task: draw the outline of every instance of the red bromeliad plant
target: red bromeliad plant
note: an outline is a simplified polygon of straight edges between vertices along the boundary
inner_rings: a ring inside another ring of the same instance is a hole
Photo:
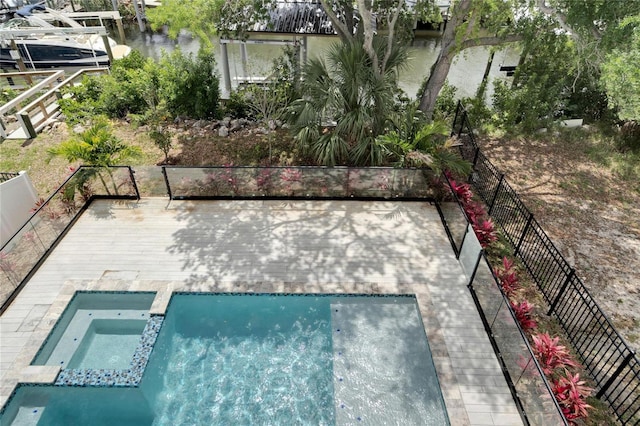
[[[480,244],[482,248],[485,248],[489,245],[494,242],[498,239],[494,224],[491,219],[479,219],[477,223],[472,223],[472,226]]]
[[[496,268],[495,272],[501,287],[504,292],[508,297],[512,297],[515,291],[516,291],[520,288],[520,284],[514,267],[514,261],[506,257],[503,257],[502,263],[502,267]]]
[[[591,394],[592,390],[590,387],[586,386],[584,381],[580,380],[580,376],[577,372],[575,375],[569,374],[566,376],[562,376],[557,380],[553,382],[552,389],[555,396],[565,417],[571,424],[575,424],[574,421],[588,416],[588,409],[593,407],[586,403],[586,398]]]
[[[469,204],[472,200],[473,194],[468,183],[459,183],[452,179],[450,174],[448,174],[447,177],[453,191],[462,204]]]
[[[533,317],[534,306],[526,300],[516,301],[516,292],[521,288],[513,260],[503,257],[501,266],[495,269],[496,277],[522,330],[530,335],[533,342],[533,351],[544,373],[552,383],[552,391],[563,414],[570,424],[575,425],[577,420],[583,419],[588,416],[588,409],[592,408],[585,400],[593,392],[581,379],[578,373],[574,373],[570,370],[579,367],[579,363],[574,359],[566,347],[559,344],[559,337],[552,337],[547,333],[533,335],[529,334],[538,327]],[[482,247],[486,247],[498,239],[494,224],[488,216],[483,204],[473,200],[473,194],[468,183],[457,183],[449,174],[445,173],[453,192],[459,200],[468,219]]]
[[[559,344],[559,337],[552,338],[547,332],[542,334],[532,335],[534,353],[545,375],[552,377],[563,370],[566,372],[568,367],[577,367],[578,363],[573,358],[566,347]]]
[[[592,408],[585,400],[592,393],[593,389],[585,384],[580,378],[579,373],[573,373],[568,370],[579,366],[578,362],[574,360],[565,346],[559,344],[559,337],[551,338],[548,333],[532,336],[534,353],[546,376],[551,380],[553,393],[565,417],[573,426],[577,420],[588,417],[588,409]]]
[[[532,313],[534,306],[525,300],[519,303],[510,302],[511,307],[516,315],[516,318],[522,329],[525,332],[535,329],[537,325],[536,321],[532,317]]]
[[[482,204],[473,200],[473,194],[468,183],[459,183],[452,179],[451,174],[446,174],[448,180],[452,190],[460,202],[467,217],[482,247],[485,248],[498,239],[494,224],[491,219],[487,217],[487,212]]]

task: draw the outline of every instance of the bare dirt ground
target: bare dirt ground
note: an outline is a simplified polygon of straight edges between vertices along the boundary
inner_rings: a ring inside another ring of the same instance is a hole
[[[632,347],[640,349],[640,182],[621,179],[607,166],[593,162],[587,153],[589,149],[588,143],[567,142],[564,137],[519,138],[514,140],[489,139],[481,142],[481,147],[486,155],[503,173],[541,224],[552,240],[574,268],[597,301]]]

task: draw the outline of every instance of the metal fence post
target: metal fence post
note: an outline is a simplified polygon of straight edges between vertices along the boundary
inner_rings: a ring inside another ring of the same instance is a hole
[[[140,200],[141,197],[140,196],[139,190],[135,179],[134,173],[135,173],[131,167],[132,166],[127,166],[129,171],[130,178],[136,194],[137,200]]]
[[[461,117],[461,124],[460,124],[457,136],[460,137],[462,134],[465,121],[467,114],[466,110],[463,109]]]
[[[520,249],[521,245],[523,242],[526,234],[533,220],[533,213],[530,212],[529,217],[526,224],[524,229],[520,237],[514,250],[514,256],[517,256]]]
[[[548,312],[547,311],[547,315],[551,315],[565,290],[568,285],[574,276],[575,275],[575,271],[572,267],[566,279],[552,303]]]
[[[473,169],[475,169],[480,152],[480,148],[476,146],[474,156],[472,163]]]
[[[595,397],[600,399],[620,374],[624,368],[628,365],[635,354],[633,351],[630,351],[621,364],[607,381],[598,392]]]
[[[461,102],[459,99],[456,107],[454,119],[452,125],[452,129],[450,135],[451,136],[452,136],[456,133],[455,130],[460,109],[461,109]]]
[[[472,273],[470,277],[469,284],[466,286],[470,289],[473,289],[473,282],[475,278],[476,273],[479,266],[479,264],[483,256],[484,251],[485,250],[481,249],[478,254],[478,258],[476,262]]]
[[[170,200],[174,200],[173,199],[172,193],[168,177],[166,170],[166,166],[161,166],[161,170],[165,181],[165,183],[167,190],[168,195]]]
[[[466,239],[466,236],[469,231],[470,224],[467,221],[467,224],[465,228],[465,232],[463,235],[462,241],[460,243],[460,247],[455,249],[457,250],[456,256],[456,259],[459,260],[462,249],[463,246]],[[455,240],[454,243],[455,245]]]
[[[491,215],[496,199],[504,180],[504,174],[500,174],[500,179],[497,186],[489,206],[488,214]]]

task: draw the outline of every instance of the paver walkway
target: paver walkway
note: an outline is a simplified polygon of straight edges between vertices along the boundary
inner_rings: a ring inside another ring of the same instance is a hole
[[[37,370],[25,369],[64,306],[61,300],[69,298],[69,282],[77,288],[135,290],[167,288],[197,291],[223,291],[357,293],[413,293],[417,296],[449,415],[453,425],[517,425],[522,424],[474,304],[465,285],[465,279],[452,251],[435,208],[427,203],[408,202],[304,201],[185,201],[168,203],[167,199],[149,198],[136,203],[101,200],[93,203],[54,251],[0,319],[1,357],[0,404],[7,399],[17,380]]]

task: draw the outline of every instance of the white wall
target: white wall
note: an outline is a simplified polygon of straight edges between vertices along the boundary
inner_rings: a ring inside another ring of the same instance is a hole
[[[11,179],[0,184],[0,246],[2,246],[22,227],[32,214],[31,211],[34,207],[38,199],[36,191],[28,175],[25,171],[21,171],[19,176]]]

